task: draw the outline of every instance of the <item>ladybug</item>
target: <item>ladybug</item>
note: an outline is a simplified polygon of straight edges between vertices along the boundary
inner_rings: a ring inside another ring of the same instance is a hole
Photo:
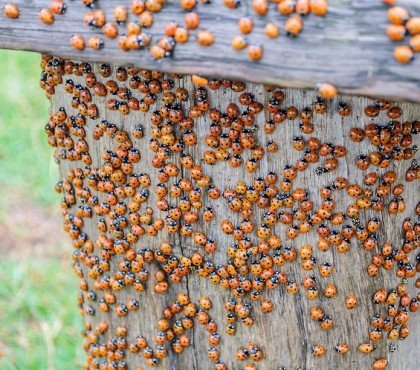
[[[215,363],[214,370],[226,370],[228,369],[226,364],[220,360]]]
[[[350,131],[350,139],[355,142],[360,142],[364,139],[365,135],[364,131],[362,129],[358,128],[352,128]]]
[[[328,2],[325,0],[310,0],[309,2],[310,12],[315,15],[318,16],[323,16],[327,14],[328,10]]]
[[[217,333],[210,333],[208,339],[210,345],[215,346],[219,344],[220,342],[220,335]]]
[[[20,13],[19,7],[14,3],[12,2],[7,2],[3,7],[3,15],[11,19],[15,19],[19,17]]]
[[[314,103],[312,103],[312,105],[315,110],[318,114],[324,114],[326,111],[327,107],[326,100],[320,97],[317,97]]]
[[[50,25],[53,23],[54,23],[54,15],[52,11],[50,9],[44,8],[45,9],[41,9],[38,14],[38,18],[45,24]]]
[[[187,28],[182,27],[178,26],[180,27],[177,27],[173,36],[174,40],[177,42],[175,43],[184,43],[188,41],[189,37],[189,32]]]
[[[296,3],[295,8],[295,12],[301,15],[302,16],[306,16],[310,11],[309,1],[307,0],[298,0]]]
[[[322,329],[326,330],[330,330],[333,326],[334,325],[333,321],[330,316],[324,316],[320,322],[320,325]]]
[[[319,293],[317,287],[312,287],[307,290],[307,298],[311,300],[316,299],[318,297]],[[294,294],[293,292],[292,294]]]
[[[102,26],[102,31],[103,33],[107,38],[114,39],[118,36],[118,29],[117,25],[113,22],[108,22]]]
[[[354,309],[357,305],[357,296],[354,294],[348,294],[350,295],[346,296],[345,303],[346,308],[349,309]]]
[[[297,136],[293,138],[293,143],[292,141],[293,148],[297,150],[297,151],[301,151],[305,148],[306,144],[306,143],[303,137],[301,136]]]
[[[253,27],[253,22],[252,18],[251,18],[243,17],[245,18],[240,18],[238,21],[238,27],[240,32],[244,34],[248,34],[252,31]]]
[[[249,351],[249,356],[253,361],[257,362],[261,360],[262,360],[263,356],[263,352],[257,347],[253,345],[252,346]],[[249,348],[249,345],[248,346]]]
[[[297,293],[298,291],[298,286],[296,282],[289,280],[286,284],[286,289],[288,293],[293,295]]]
[[[321,275],[321,276],[326,277],[330,276],[332,273],[334,268],[332,264],[327,262],[319,266],[319,271]]]
[[[210,31],[204,30],[199,30],[196,37],[197,43],[201,46],[209,46],[213,44],[215,40],[213,35]]]
[[[370,333],[369,337],[371,341],[376,341],[381,340],[382,336],[382,330],[379,328],[374,328]]]
[[[246,363],[244,367],[244,370],[257,370],[257,369],[256,365],[250,363]]]
[[[339,354],[341,355],[345,355],[349,350],[349,348],[348,344],[344,343],[340,343],[334,346],[334,350]]]
[[[301,17],[297,15],[293,15],[289,17],[284,25],[284,29],[286,30],[287,35],[295,37],[299,35],[303,28],[303,22]]]
[[[329,284],[325,287],[324,292],[324,296],[328,297],[326,298],[331,298],[335,296],[337,293],[337,289],[335,285],[333,284]]]
[[[375,314],[372,318],[370,322],[372,327],[377,328],[382,328],[384,324],[384,318],[381,316],[377,314]]]
[[[267,299],[261,301],[260,306],[263,313],[267,313],[272,312],[273,308],[273,304],[271,300]]]
[[[409,44],[411,48],[414,52],[420,52],[420,34],[418,34],[411,37],[410,36]]]
[[[226,334],[231,335],[235,335],[236,333],[236,325],[234,324],[228,324],[225,330]]]
[[[411,17],[406,23],[405,26],[408,31],[411,35],[415,35],[420,34],[420,17],[416,16],[415,17]]]
[[[386,302],[387,297],[387,293],[385,289],[380,289],[376,291],[372,298],[372,300],[375,304],[384,303]]]
[[[374,351],[376,348],[373,344],[369,343],[363,343],[358,346],[360,353],[368,354]]]
[[[389,331],[388,335],[388,339],[393,340],[397,340],[399,337],[399,330],[397,328],[393,327],[392,326],[392,322],[391,325],[391,329]]]
[[[147,358],[146,362],[147,366],[151,367],[155,367],[158,366],[159,362],[159,360],[157,358],[153,357],[149,358]],[[127,368],[126,366],[122,366],[122,368],[125,370]],[[123,361],[120,361],[119,364],[122,362],[125,364]],[[121,366],[118,366],[119,369]]]
[[[332,85],[327,83],[323,83],[318,85],[318,91],[323,99],[332,99],[337,95],[337,91],[335,87],[335,86]]]
[[[269,2],[266,0],[252,0],[252,5],[254,12],[258,14],[259,15],[264,15],[267,13],[269,6]]]
[[[180,6],[185,10],[192,10],[196,5],[196,0],[180,0]]]
[[[261,59],[263,55],[263,48],[261,44],[252,44],[250,45],[249,45],[247,50],[248,52],[248,56],[251,61],[257,61]]]
[[[249,355],[249,351],[247,349],[240,347],[242,348],[237,349],[235,353],[235,358],[239,361],[243,361],[247,359]]]
[[[115,309],[116,314],[121,317],[125,317],[126,316],[128,312],[128,308],[123,304],[119,304]]]
[[[373,363],[372,368],[375,370],[382,370],[386,368],[388,364],[388,362],[387,360],[383,358],[379,358]]]
[[[311,350],[312,354],[316,357],[320,357],[325,355],[326,352],[325,347],[324,347],[321,345],[313,345],[315,346],[311,346]]]
[[[393,41],[400,41],[404,40],[404,38],[407,32],[407,28],[402,25],[396,25],[392,24],[388,26],[386,32],[387,36]]]
[[[269,22],[264,26],[264,33],[267,37],[271,38],[275,38],[279,37],[280,32],[279,28],[275,23]]]
[[[408,337],[410,332],[409,328],[406,324],[402,324],[399,331],[399,337],[402,341],[403,340]]]
[[[310,311],[311,319],[317,321],[321,321],[324,317],[325,316],[324,312],[321,308],[317,307],[311,307]]]
[[[315,267],[316,261],[317,260],[313,257],[308,258],[310,259],[304,260],[301,265],[303,270],[311,270]]]
[[[114,7],[114,18],[117,23],[122,23],[126,21],[127,19],[127,13],[128,15],[127,9],[125,6],[119,5]]]
[[[340,116],[345,117],[350,115],[351,111],[350,105],[348,103],[344,102],[339,102],[338,107],[338,112]]]
[[[280,14],[285,15],[289,15],[295,12],[295,1],[293,0],[285,0],[287,1],[282,1],[278,3],[277,9]]]
[[[402,46],[397,46],[394,50],[394,58],[400,63],[407,64],[411,63],[414,58],[414,55],[412,50],[409,46],[405,45],[400,45]]]
[[[89,47],[95,50],[98,50],[103,48],[104,47],[104,43],[102,39],[101,38],[97,36],[94,36],[90,38],[88,42]]]
[[[396,6],[389,8],[387,13],[388,19],[389,20],[391,24],[398,25],[403,25],[407,22],[409,18],[409,14],[407,10],[405,8],[397,6]]]

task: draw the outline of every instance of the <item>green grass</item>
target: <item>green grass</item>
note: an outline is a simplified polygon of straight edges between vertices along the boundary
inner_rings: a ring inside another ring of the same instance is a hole
[[[51,204],[57,201],[57,196],[51,190],[58,177],[57,167],[52,161],[52,152],[47,143],[43,129],[48,119],[48,112],[49,102],[39,85],[40,65],[40,55],[33,53],[0,50],[0,168],[0,194],[16,187],[30,189],[32,199],[39,203]]]
[[[38,54],[0,50],[0,253],[0,369],[78,369],[84,357],[81,342],[82,319],[78,311],[76,298],[78,282],[70,266],[71,248],[66,240],[57,245],[52,255],[65,257],[49,257],[51,253],[39,254],[37,258],[12,255],[2,248],[1,240],[13,233],[15,237],[8,240],[19,240],[19,230],[6,230],[1,227],[6,220],[13,225],[13,210],[20,206],[30,210],[34,206],[48,211],[52,206],[59,210],[59,198],[53,191],[54,184],[58,179],[58,170],[52,159],[52,149],[48,146],[43,129],[48,119],[48,111],[49,103],[38,83],[40,71]],[[30,246],[23,255],[31,256]],[[26,228],[31,229],[30,216]]]
[[[0,356],[0,369],[72,369],[80,367],[80,359],[83,358],[80,331],[82,327],[82,320],[76,309],[76,294],[77,278],[65,272],[69,271],[68,262],[61,262],[57,260],[31,260],[17,261],[10,260],[0,262],[0,323],[0,347],[2,352]]]

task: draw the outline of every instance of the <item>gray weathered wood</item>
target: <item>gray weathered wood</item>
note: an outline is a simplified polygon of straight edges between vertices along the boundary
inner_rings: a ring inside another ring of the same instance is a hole
[[[394,60],[392,53],[396,45],[386,37],[385,30],[388,24],[386,13],[387,8],[378,0],[338,0],[330,1],[329,14],[324,18],[312,16],[304,18],[304,32],[296,39],[288,38],[283,30],[279,39],[269,39],[263,35],[264,24],[270,20],[282,27],[286,18],[277,12],[273,3],[266,17],[255,16],[248,0],[243,0],[241,6],[233,11],[228,9],[218,0],[209,5],[198,4],[197,8],[202,20],[200,27],[211,30],[217,41],[210,47],[200,47],[193,41],[177,46],[173,57],[155,61],[146,50],[134,51],[125,53],[118,49],[116,40],[106,40],[104,50],[97,51],[87,48],[82,52],[75,51],[68,43],[72,34],[81,33],[87,39],[100,31],[91,29],[83,23],[82,18],[86,8],[79,1],[67,2],[68,10],[66,14],[56,17],[55,23],[49,26],[40,22],[37,17],[38,10],[48,5],[48,0],[18,0],[21,11],[21,16],[16,21],[0,16],[0,48],[31,50],[90,61],[135,65],[140,67],[178,73],[194,73],[234,79],[245,79],[255,82],[275,84],[288,87],[315,88],[318,83],[328,82],[337,86],[342,93],[393,98],[420,102],[420,58],[408,65],[401,65]],[[238,34],[237,21],[241,16],[252,16],[255,24],[254,30],[248,37],[251,42],[261,42],[264,46],[264,58],[257,63],[249,62],[245,51],[237,52],[230,48],[231,38]],[[155,22],[150,30],[154,43],[163,33],[163,27],[169,21],[182,22],[183,14],[176,1],[169,1],[162,12],[155,15]],[[420,6],[417,0],[403,0],[398,3],[406,7],[415,15],[420,13]],[[98,3],[110,19],[115,2],[102,0]]]
[[[274,228],[285,244],[298,247],[307,242],[314,246],[314,253],[318,263],[333,262],[337,269],[330,278],[317,277],[322,287],[333,282],[338,288],[338,296],[328,300],[320,294],[320,298],[314,301],[307,300],[303,287],[296,296],[286,294],[284,287],[263,293],[263,297],[269,297],[275,304],[274,312],[263,315],[256,303],[251,311],[256,323],[249,328],[239,323],[237,334],[232,337],[224,333],[223,306],[230,293],[193,273],[179,285],[171,285],[168,294],[158,295],[153,292],[153,276],[144,294],[137,294],[141,308],[124,319],[118,318],[114,313],[104,314],[97,309],[97,315],[89,318],[93,327],[103,319],[110,323],[110,329],[98,342],[103,343],[114,336],[115,328],[125,322],[129,328],[129,340],[142,333],[152,344],[157,323],[166,304],[175,298],[178,291],[188,291],[193,302],[198,302],[200,296],[209,295],[214,307],[208,312],[219,326],[221,359],[232,369],[240,369],[243,365],[233,359],[235,350],[251,340],[262,347],[265,359],[257,365],[259,369],[275,370],[283,366],[287,369],[368,369],[377,357],[388,358],[390,370],[412,370],[419,367],[417,346],[419,321],[418,315],[410,320],[411,336],[403,342],[395,342],[398,351],[390,353],[388,349],[390,341],[383,339],[371,355],[358,353],[357,346],[369,339],[369,318],[376,313],[385,314],[386,306],[372,304],[371,295],[379,288],[392,289],[398,282],[394,271],[382,270],[376,278],[368,277],[366,270],[371,258],[371,253],[354,244],[347,254],[338,254],[333,247],[327,252],[320,252],[315,245],[318,238],[315,231],[302,235],[292,242],[284,237],[285,226],[280,224]],[[372,103],[369,99],[343,95],[332,101],[326,115],[314,115],[315,131],[309,136],[315,136],[326,142],[346,146],[349,155],[339,160],[340,164],[336,172],[315,176],[315,165],[300,175],[293,186],[308,188],[311,197],[319,203],[318,190],[338,176],[348,177],[351,183],[363,184],[364,172],[357,170],[354,164],[355,156],[373,149],[366,141],[358,144],[350,141],[348,133],[351,127],[362,127],[370,121],[380,123],[389,121],[384,112],[371,121],[363,113],[364,107]],[[290,148],[293,137],[301,134],[298,128],[298,119],[280,124],[272,135],[265,135],[262,128],[267,115],[259,114],[255,126],[258,131],[258,143],[263,146],[271,139],[280,145],[279,153],[265,155],[257,172],[251,175],[241,167],[232,170],[225,162],[210,166],[203,164],[206,173],[221,190],[234,187],[237,181],[244,180],[249,184],[258,176],[265,176],[269,170],[280,174],[286,164],[294,163],[302,154]],[[150,164],[153,155],[147,146],[151,138],[150,113],[134,112],[127,116],[105,109],[105,99],[94,96],[93,100],[99,109],[99,120],[105,119],[130,133],[134,124],[143,123],[145,130],[145,138],[138,140],[133,139],[134,146],[142,152],[142,159],[135,167],[135,173],[147,172],[151,175],[153,187],[157,184],[156,171]],[[160,367],[167,369],[210,369],[213,365],[207,357],[208,348],[207,335],[203,327],[196,324],[193,330],[192,346],[179,355],[170,354]],[[211,205],[216,211],[216,219],[210,223],[199,222],[195,227],[217,242],[218,248],[214,256],[215,263],[227,263],[226,248],[234,242],[232,237],[221,233],[219,225],[222,219],[229,218],[235,223],[240,218],[230,211],[223,199],[211,200],[204,196],[204,205]],[[378,214],[383,223],[379,238],[380,246],[385,240],[399,246],[402,241],[399,228],[405,217],[412,216],[415,205],[418,201],[418,182],[406,183],[404,196],[407,206],[405,212],[397,216],[391,216],[384,212]],[[190,254],[197,249],[191,238],[163,233],[157,238],[143,237],[134,247],[157,249],[161,241],[168,241],[176,245],[174,252],[177,256]],[[99,142],[91,139],[95,121],[87,118],[86,131],[94,168],[102,164],[101,153],[116,145],[105,135]],[[313,91],[288,88],[283,106],[295,105],[299,110],[310,105],[317,96]],[[207,115],[196,121],[194,129],[199,139],[198,145],[185,151],[200,159],[206,147],[204,141],[210,122]],[[322,307],[335,320],[335,327],[326,333],[309,316],[309,308],[316,305]],[[212,106],[223,110],[230,101],[237,101],[239,94],[221,89],[209,92]],[[60,84],[52,98],[52,112],[63,106],[69,115],[78,113],[70,106],[69,97]],[[292,264],[287,264],[280,269],[300,284],[302,276],[318,271],[302,271],[299,259]],[[420,106],[409,103],[397,103],[403,110],[402,121],[420,119]],[[257,101],[265,102],[269,96],[261,85],[249,83],[246,89],[255,95]],[[338,101],[346,101],[352,106],[352,113],[349,117],[341,118],[334,107]],[[344,308],[345,295],[355,292],[359,299],[359,307],[350,311]],[[93,241],[99,234],[95,227],[98,217],[94,216],[91,221],[86,220],[84,230]],[[409,161],[395,161],[390,168],[403,180]],[[315,344],[323,344],[327,350],[326,356],[314,359],[309,348]],[[338,356],[332,347],[339,342],[347,342],[351,348],[347,356]],[[84,166],[78,162],[61,161],[59,165],[64,179],[69,169]],[[144,363],[141,356],[127,353],[126,362],[133,368]],[[334,195],[338,210],[345,210],[350,198],[341,194]],[[189,77],[174,80],[175,84],[187,88],[192,97],[194,88]],[[117,294],[119,303],[135,295],[127,288]],[[377,214],[369,210],[361,216],[362,223]],[[147,205],[155,206],[156,197],[152,190]],[[120,259],[116,255],[111,269],[115,272]],[[82,77],[71,76],[75,83],[85,84]],[[256,220],[262,215],[262,210],[256,209]],[[186,112],[191,101],[182,105]],[[140,98],[139,92],[132,90],[135,97]],[[94,64],[94,71],[98,72],[99,64]],[[156,271],[151,266],[150,277]],[[156,107],[162,104],[159,96]],[[88,302],[96,308],[96,303]],[[410,292],[413,287],[410,281]]]

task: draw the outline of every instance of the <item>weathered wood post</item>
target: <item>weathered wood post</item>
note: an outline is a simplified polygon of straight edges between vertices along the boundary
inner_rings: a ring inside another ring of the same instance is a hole
[[[199,26],[211,31],[216,41],[210,47],[178,42],[175,51],[156,61],[146,50],[122,52],[121,38],[143,34],[131,20],[154,16],[153,26],[147,32],[154,46],[173,48],[172,40],[160,39],[168,22],[177,22],[180,28],[185,14],[176,1],[127,1],[127,19],[111,22],[117,6],[109,1],[82,1],[93,8],[68,1],[66,14],[56,14],[64,3],[56,0],[50,5],[56,21],[48,25],[38,22],[38,10],[49,5],[38,0],[18,2],[19,18],[0,20],[0,47],[35,50],[55,56],[42,56],[41,86],[51,100],[51,116],[45,129],[62,174],[56,189],[63,193],[62,208],[65,228],[74,246],[73,267],[80,279],[79,306],[85,318],[86,369],[137,369],[156,366],[167,369],[368,369],[418,369],[418,319],[417,315],[419,223],[418,147],[420,87],[419,60],[403,66],[392,60],[392,47],[383,34],[386,22],[386,7],[361,1],[330,1],[329,15],[323,19],[305,18],[305,31],[299,39],[264,37],[264,25],[287,19],[271,9],[264,17],[252,13],[267,1],[244,2],[233,11],[222,5],[180,1],[202,20]],[[253,42],[264,42],[264,57],[256,64],[229,47],[231,40],[237,33],[237,18],[253,17]],[[76,50],[68,43],[73,34],[81,34],[86,41],[101,34],[96,24],[105,17],[120,31],[120,40],[106,40],[103,50]],[[341,93],[328,101],[312,89],[320,82],[333,83]],[[414,1],[406,1],[413,15],[420,10]],[[135,16],[136,6],[148,8]],[[189,30],[191,39],[200,31]]]

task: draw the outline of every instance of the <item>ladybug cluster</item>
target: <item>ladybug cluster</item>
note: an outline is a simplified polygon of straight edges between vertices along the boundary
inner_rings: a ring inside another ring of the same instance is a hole
[[[407,34],[410,36],[408,45],[397,46],[394,50],[394,57],[398,62],[408,64],[414,59],[414,53],[420,52],[420,16],[411,16],[406,8],[399,6],[395,6],[396,0],[383,0],[384,3],[391,6],[388,10],[387,15],[390,24],[386,31],[387,36],[394,42],[403,42]]]
[[[329,351],[343,357],[351,350],[365,354],[374,353],[377,341],[403,339],[409,335],[408,319],[418,308],[418,297],[409,293],[409,285],[420,269],[420,262],[415,253],[420,241],[420,202],[413,211],[406,209],[405,187],[420,179],[416,142],[420,121],[401,121],[402,109],[394,102],[378,100],[365,107],[362,125],[350,122],[346,127],[352,148],[328,142],[317,136],[317,125],[333,109],[341,120],[349,119],[353,107],[345,100],[335,102],[320,96],[304,107],[294,105],[287,97],[288,91],[272,86],[259,87],[259,95],[244,82],[168,74],[136,68],[74,62],[50,56],[42,56],[40,84],[56,107],[62,94],[69,103],[53,112],[45,128],[48,140],[62,169],[63,177],[55,189],[64,196],[61,204],[65,230],[74,245],[73,268],[80,280],[79,306],[85,318],[84,345],[87,355],[85,369],[126,369],[131,365],[153,367],[165,362],[165,358],[187,351],[193,340],[193,326],[203,325],[208,337],[208,358],[215,370],[227,369],[233,358],[242,369],[256,369],[259,362],[264,363],[267,343],[252,342],[239,346],[234,354],[221,351],[221,342],[246,327],[252,327],[260,318],[277,310],[276,296],[305,297],[310,309],[305,314],[323,331],[334,332],[338,326],[334,311],[325,309],[330,302],[357,313],[363,300],[368,299],[377,312],[372,318],[365,342],[355,349],[342,340],[329,349],[321,343],[310,343],[309,348],[316,359]],[[330,281],[339,270],[334,255],[347,256],[353,250],[372,259],[365,272],[367,278],[390,272],[399,283],[391,291],[381,286],[367,299]],[[217,287],[225,294],[222,319],[211,314],[216,302],[201,292],[199,297],[184,287],[195,277]],[[129,323],[131,319],[151,320],[144,308],[150,304],[151,296],[164,302],[154,331],[140,332]],[[388,242],[383,223],[389,217],[400,223],[400,244]],[[270,164],[278,160],[279,147],[290,147],[290,156],[282,169]],[[372,369],[386,369],[387,359],[376,356]],[[224,181],[219,174],[226,170],[239,174],[234,181]],[[345,177],[337,175],[338,168],[349,165],[356,169]],[[317,179],[318,188],[309,188],[304,180],[312,175]],[[360,153],[358,145],[369,140],[370,153]],[[293,139],[289,143],[281,137],[286,130],[293,130]],[[405,168],[405,177],[398,176],[398,167]],[[227,96],[230,102],[222,105],[220,96]],[[414,288],[420,287],[418,278]]]
[[[83,24],[91,29],[98,30],[97,34],[86,39],[83,33],[74,33],[69,42],[76,50],[81,51],[88,47],[95,50],[102,49],[106,44],[105,39],[116,40],[120,50],[125,51],[148,49],[153,58],[158,59],[170,57],[174,54],[176,46],[193,40],[202,47],[211,46],[216,40],[211,28],[202,25],[201,19],[206,13],[207,8],[214,6],[223,6],[229,13],[240,7],[245,6],[240,0],[223,0],[223,4],[214,5],[210,0],[179,0],[178,5],[185,13],[182,19],[168,21],[158,34],[163,36],[159,38],[154,36],[152,30],[156,14],[161,13],[168,4],[168,0],[135,0],[113,6],[113,14],[106,14],[102,8],[100,0],[80,0],[88,9],[83,16]],[[249,60],[258,62],[264,55],[263,43],[251,38],[255,20],[273,14],[279,15],[284,23],[283,28],[287,36],[296,37],[303,31],[303,18],[311,14],[322,17],[328,14],[328,0],[251,0],[249,6],[249,15],[237,18],[238,34],[231,39],[231,48],[238,51],[246,49]],[[391,24],[387,30],[388,36],[394,41],[402,41],[408,31],[411,37],[408,45],[395,47],[394,57],[401,63],[409,63],[413,58],[413,53],[420,50],[420,17],[410,17],[407,9],[394,5],[388,11],[388,18]],[[38,13],[39,20],[49,26],[67,10],[67,2],[63,0],[53,0]],[[280,28],[272,16],[272,20],[263,25],[263,33],[267,38],[274,39],[280,37]],[[7,2],[3,7],[3,14],[12,19],[18,18],[20,14],[18,6],[12,2]],[[395,0],[382,0],[385,4],[393,5]]]
[[[278,13],[287,17],[283,27],[286,35],[293,37],[299,36],[303,29],[303,17],[312,14],[319,16],[325,16],[328,11],[328,2],[325,0],[284,0],[286,1],[277,0],[272,2],[276,5]],[[263,45],[257,42],[253,42],[249,40],[251,34],[254,27],[254,18],[264,16],[270,11],[270,2],[267,0],[252,0],[252,6],[253,14],[249,17],[243,17],[238,20],[238,28],[240,35],[234,37],[231,42],[232,49],[239,51],[247,48],[248,57],[252,61],[257,61],[263,57]],[[263,32],[266,37],[273,39],[280,37],[280,28],[275,22],[269,22],[265,24]],[[230,1],[228,0],[223,2],[229,9],[234,9],[240,5],[240,1]]]
[[[119,48],[124,51],[143,49],[150,46],[150,53],[154,58],[159,59],[169,57],[173,54],[177,44],[183,44],[194,38],[199,45],[206,47],[212,45],[215,39],[211,31],[200,27],[201,19],[197,10],[198,4],[197,0],[179,0],[179,6],[186,12],[182,22],[175,21],[167,23],[164,30],[165,35],[152,44],[152,35],[147,31],[153,26],[155,14],[163,10],[167,0],[132,0],[128,6],[119,4],[114,7],[112,18],[100,8],[100,0],[80,0],[90,10],[83,15],[83,21],[86,26],[100,30],[104,37],[110,39],[117,39]],[[326,15],[328,7],[327,0],[287,0],[285,1],[272,1],[278,13],[288,17],[284,25],[284,29],[287,35],[296,36],[303,30],[303,17],[311,13],[320,16]],[[254,20],[250,17],[238,19],[238,28],[242,36],[232,38],[232,48],[236,50],[247,48],[249,60],[258,61],[263,55],[263,48],[261,44],[256,42],[248,42],[244,35],[251,34]],[[50,2],[49,7],[41,9],[38,14],[40,21],[46,24],[53,24],[56,15],[64,14],[67,6],[64,0],[54,0]],[[76,50],[83,50],[87,46],[93,49],[102,49],[105,44],[102,36],[97,35],[91,37],[86,41],[82,34],[77,33],[71,37],[70,43]],[[270,0],[252,0],[253,17],[258,17],[266,15],[270,9]],[[12,2],[4,4],[3,14],[12,19],[19,17],[19,10],[16,4]],[[280,33],[279,26],[272,22],[268,22],[264,27],[264,34],[270,38],[277,38]],[[233,10],[242,5],[240,0],[224,0],[223,4],[228,9]],[[211,1],[202,0],[200,6],[204,6],[201,12],[205,11],[207,7],[212,6]]]

